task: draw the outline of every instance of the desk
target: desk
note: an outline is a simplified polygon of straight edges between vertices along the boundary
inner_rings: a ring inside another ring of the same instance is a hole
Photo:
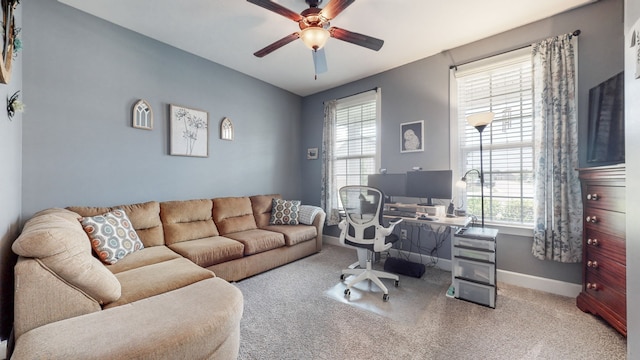
[[[472,220],[472,217],[431,217],[433,218],[437,218],[437,220],[422,220],[415,217],[408,217],[390,216],[384,215],[383,218],[386,221],[399,218],[404,220],[397,226],[402,226],[402,222],[412,226],[425,226],[423,225],[442,227],[467,227]],[[366,265],[367,255],[366,249],[362,250],[358,249],[358,262],[351,265],[352,268],[359,265],[362,269]],[[400,251],[404,249],[396,249],[392,248],[391,250]],[[418,253],[419,257],[423,254]]]
[[[411,224],[422,225],[450,226],[457,227],[465,227],[469,225],[472,221],[472,217],[431,217],[433,218],[437,218],[437,220],[422,220],[416,217],[407,217],[384,215],[383,218],[388,221],[389,220],[398,218],[403,219],[403,221]]]

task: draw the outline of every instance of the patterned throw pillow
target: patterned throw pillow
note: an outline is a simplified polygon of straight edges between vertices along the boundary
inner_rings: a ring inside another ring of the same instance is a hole
[[[273,198],[272,203],[272,209],[270,223],[272,225],[296,225],[299,223],[298,219],[298,215],[301,202],[297,200],[285,200]]]
[[[143,245],[124,210],[117,209],[105,214],[91,217],[85,217],[80,220],[83,228],[90,238],[92,247],[99,257],[102,262],[109,264],[114,264],[127,255],[143,248]]]

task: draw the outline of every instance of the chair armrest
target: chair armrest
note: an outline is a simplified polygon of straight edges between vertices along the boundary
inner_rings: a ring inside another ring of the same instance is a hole
[[[386,236],[390,235],[392,233],[395,226],[403,221],[403,219],[401,218],[394,218],[389,221],[389,226],[385,228],[386,227],[380,226],[379,229],[380,233]]]

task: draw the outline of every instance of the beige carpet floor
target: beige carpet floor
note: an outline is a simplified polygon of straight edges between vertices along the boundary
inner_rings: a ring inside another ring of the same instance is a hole
[[[241,326],[240,359],[510,359],[626,359],[626,339],[598,318],[582,312],[576,307],[574,299],[499,283],[497,306],[493,309],[444,296],[451,282],[451,273],[430,267],[420,279],[400,275],[400,287],[394,288],[392,280],[384,280],[391,292],[389,302],[382,302],[382,293],[375,284],[364,283],[353,289],[350,299],[345,299],[343,293],[345,285],[339,278],[341,270],[357,260],[354,250],[326,244],[321,253],[235,283],[245,296],[245,308]]]

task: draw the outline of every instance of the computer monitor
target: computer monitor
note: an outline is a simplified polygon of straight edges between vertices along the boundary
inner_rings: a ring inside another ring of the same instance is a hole
[[[368,175],[368,186],[375,187],[382,191],[385,196],[385,201],[389,202],[393,196],[405,196],[406,174],[374,174]]]
[[[431,170],[429,171],[414,171],[406,173],[406,196],[414,198],[426,198],[427,202],[419,205],[428,206],[433,206],[433,199],[445,199],[450,200],[452,197],[452,170]]]

